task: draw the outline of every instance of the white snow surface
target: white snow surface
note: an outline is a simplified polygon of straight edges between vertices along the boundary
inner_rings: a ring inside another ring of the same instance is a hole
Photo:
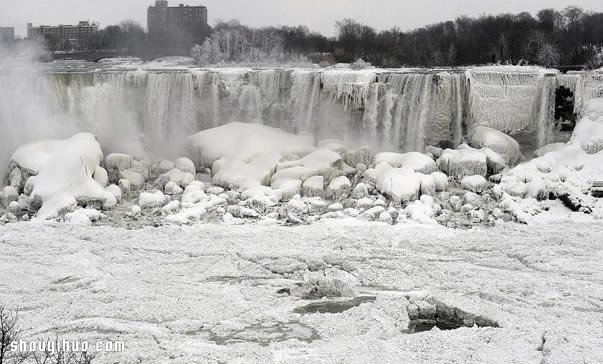
[[[552,225],[501,224],[493,228],[462,231],[410,223],[394,226],[348,220],[336,220],[300,227],[202,225],[124,230],[105,226],[91,228],[52,223],[38,224],[22,223],[0,226],[0,302],[9,309],[18,310],[24,339],[46,338],[57,330],[65,338],[91,341],[123,341],[125,352],[97,352],[97,362],[189,363],[214,362],[313,363],[325,362],[468,363],[595,363],[603,361],[601,309],[603,273],[600,268],[602,224],[563,221]],[[376,297],[374,302],[368,302],[341,313],[316,313],[301,315],[293,310],[310,303],[295,292],[297,285],[305,282],[311,268],[330,282],[338,278],[359,295]],[[401,332],[408,324],[407,312],[428,307],[431,299],[495,321],[502,327],[466,328],[408,334]],[[292,295],[276,293],[288,287]]]

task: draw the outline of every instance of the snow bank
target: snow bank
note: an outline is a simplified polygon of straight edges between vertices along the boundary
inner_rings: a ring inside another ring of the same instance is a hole
[[[41,219],[52,218],[75,207],[79,199],[104,203],[114,197],[93,179],[93,175],[103,158],[103,154],[99,144],[91,133],[81,133],[65,140],[53,140],[27,144],[17,149],[11,157],[11,161],[22,167],[38,173],[27,181],[31,188],[30,199],[39,199],[42,203],[41,207],[36,216]]]

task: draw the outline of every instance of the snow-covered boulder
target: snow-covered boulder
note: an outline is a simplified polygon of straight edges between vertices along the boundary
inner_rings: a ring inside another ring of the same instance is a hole
[[[289,201],[286,206],[287,211],[295,215],[305,214],[310,212],[310,209],[308,205],[304,202],[298,199],[293,198]]]
[[[450,176],[461,179],[467,176],[477,175],[486,176],[489,174],[496,174],[501,172],[506,167],[505,158],[489,148],[476,149],[464,144],[456,150],[446,149],[437,161],[439,169]]]
[[[487,180],[482,176],[476,175],[474,176],[468,176],[463,178],[461,182],[461,186],[462,188],[476,193],[480,193],[484,191],[488,188],[489,184]]]
[[[256,186],[269,184],[277,165],[285,155],[295,155],[304,156],[314,151],[313,138],[308,135],[296,135],[288,133],[282,130],[258,124],[246,123],[230,123],[219,127],[203,131],[192,136],[187,139],[187,145],[191,158],[197,167],[211,167],[214,174],[213,179],[215,184],[233,189],[239,188],[244,189]]]
[[[17,214],[21,211],[21,207],[18,201],[13,201],[8,204],[7,209],[8,212],[16,215]]]
[[[327,208],[328,211],[333,212],[339,212],[344,210],[344,208],[342,204],[340,203],[336,203],[329,205]]]
[[[369,190],[367,185],[363,183],[358,183],[353,189],[351,197],[355,199],[360,199],[365,198],[369,196]]]
[[[350,195],[351,191],[351,183],[349,179],[345,176],[341,176],[331,181],[327,188],[327,194],[337,200],[344,199]]]
[[[170,201],[169,203],[162,207],[162,211],[167,214],[173,214],[177,212],[179,210],[180,206],[180,202],[176,200],[172,200],[174,201]]]
[[[145,177],[141,174],[137,172],[130,169],[126,169],[128,170],[119,171],[118,176],[119,180],[127,180],[132,191],[133,190],[139,190],[143,188],[145,183]]]
[[[376,187],[381,193],[391,198],[397,202],[407,202],[417,199],[419,196],[421,185],[421,175],[408,168],[395,168],[386,162],[382,162],[376,166],[376,172],[377,176]]]
[[[312,176],[304,181],[302,187],[303,192],[303,196],[308,197],[325,197],[325,187],[324,189],[325,180],[323,176]]]
[[[153,192],[142,192],[139,197],[139,206],[143,209],[150,209],[162,207],[169,201],[169,197],[164,195],[161,191],[155,191]]]
[[[164,189],[164,193],[171,196],[176,195],[183,193],[184,189],[178,185],[178,184],[173,181],[169,181],[165,186]]]
[[[189,159],[189,158],[184,157],[176,159],[174,163],[175,167],[183,172],[193,174],[191,175],[196,175],[196,170],[195,165],[192,160]]]
[[[510,165],[514,165],[518,163],[521,157],[521,152],[519,143],[512,137],[498,130],[484,126],[477,126],[474,130],[472,135],[470,138],[470,146],[479,149],[486,147],[494,151],[504,157],[505,164]]]
[[[403,153],[405,154],[395,153],[380,153],[375,156],[375,164],[379,164],[384,162],[395,168],[407,168],[415,172],[427,174],[437,171],[437,165],[433,159],[421,153],[415,152]]]
[[[181,187],[184,188],[188,185],[195,180],[195,176],[193,173],[185,172],[177,168],[173,168],[173,169],[161,175],[156,179],[155,184],[164,190],[166,185],[170,182],[172,182]]]
[[[357,208],[367,210],[373,207],[374,205],[374,201],[371,199],[367,197],[359,199],[356,203],[356,206]]]
[[[601,99],[591,99],[587,105],[587,111],[582,119],[577,123],[570,140],[571,143],[578,145],[589,154],[595,154],[603,150],[603,107],[602,105],[600,111],[594,106],[599,103],[603,105],[603,98]]]
[[[153,164],[151,170],[154,175],[159,175],[164,174],[175,168],[176,168],[176,166],[174,162],[167,160],[160,160],[154,163]]]
[[[349,165],[355,168],[358,168],[358,165],[361,164],[365,166],[368,166],[372,164],[374,159],[374,154],[370,148],[366,147],[362,147],[351,151],[347,151],[344,156],[344,161]]]
[[[273,180],[272,184],[272,188],[280,193],[282,197],[282,199],[286,201],[292,198],[293,196],[301,194],[302,186],[302,182],[300,179],[290,178],[285,178],[281,177]]]
[[[8,178],[8,185],[17,189],[17,190],[21,190],[25,181],[22,173],[20,168],[18,167],[14,167],[10,172]]]
[[[93,177],[96,182],[103,187],[107,187],[109,184],[109,179],[107,171],[103,168],[99,166],[98,165],[94,173]]]
[[[7,207],[11,202],[16,201],[18,200],[19,196],[19,194],[16,188],[11,186],[5,186],[0,193],[0,206]]]
[[[92,177],[103,158],[103,153],[93,134],[87,133],[79,133],[68,139],[45,141],[27,144],[17,149],[11,159],[20,166],[39,173],[35,177],[30,177],[31,197],[41,202],[41,207],[37,214],[38,218],[43,219],[52,218],[73,209],[77,203],[76,199],[97,200],[103,202],[107,200],[109,194]]]
[[[119,153],[113,153],[106,156],[104,161],[106,169],[109,171],[111,170],[115,170],[119,171],[126,170],[132,167],[135,158],[131,155]]]
[[[118,203],[121,202],[122,198],[122,190],[119,186],[115,185],[110,185],[105,188],[105,191],[111,193],[115,198]]]
[[[404,215],[411,220],[424,224],[430,224],[434,225],[438,222],[433,218],[441,211],[441,207],[437,203],[436,204],[431,196],[422,195],[420,199],[409,205],[402,211]]]
[[[441,172],[435,172],[430,175],[433,177],[436,184],[436,191],[440,192],[446,190],[448,186],[448,177],[447,175]]]

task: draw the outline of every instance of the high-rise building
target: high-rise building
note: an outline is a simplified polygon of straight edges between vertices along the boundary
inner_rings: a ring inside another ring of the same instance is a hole
[[[15,35],[14,31],[14,27],[0,27],[0,42],[13,42],[14,40]]]
[[[54,43],[63,45],[62,47],[68,46],[72,47],[76,47],[80,45],[81,41],[92,35],[99,27],[95,24],[90,24],[89,21],[81,21],[76,25],[63,25],[53,26],[41,25],[37,27],[33,27],[32,23],[27,23],[27,37],[30,39],[45,39]]]
[[[147,14],[147,24],[149,33],[152,37],[170,34],[186,34],[195,37],[200,37],[204,35],[208,26],[208,14],[206,6],[192,6],[181,4],[176,7],[170,7],[167,0],[157,0],[154,6],[149,6]]]

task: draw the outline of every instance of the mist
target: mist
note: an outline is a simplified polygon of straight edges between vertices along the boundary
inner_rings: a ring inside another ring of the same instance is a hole
[[[45,49],[39,44],[32,42],[20,42],[12,47],[0,44],[0,130],[0,177],[5,175],[7,164],[14,150],[24,143],[45,139],[51,139],[67,137],[78,129],[74,120],[54,110],[49,98],[41,90],[49,87],[44,80],[44,71],[42,65],[38,60],[45,55]]]

